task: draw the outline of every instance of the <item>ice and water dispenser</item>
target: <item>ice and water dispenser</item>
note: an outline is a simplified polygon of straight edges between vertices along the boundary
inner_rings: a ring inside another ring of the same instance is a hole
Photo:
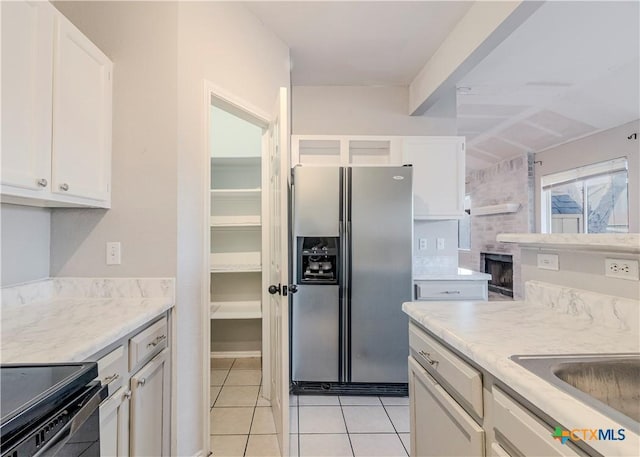
[[[338,270],[339,258],[338,247],[339,237],[297,237],[298,260],[297,265],[297,274],[298,284],[338,284],[339,274]]]

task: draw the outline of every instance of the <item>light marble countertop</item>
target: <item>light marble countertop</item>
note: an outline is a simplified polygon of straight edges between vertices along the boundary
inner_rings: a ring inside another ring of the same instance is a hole
[[[2,288],[2,300],[0,326],[0,362],[5,363],[45,363],[82,361],[140,327],[172,307],[174,303],[174,278],[53,278],[14,286]]]
[[[449,302],[410,302],[403,304],[403,310],[417,323],[431,332],[520,394],[567,429],[581,428],[621,428],[620,424],[538,377],[509,359],[512,355],[640,352],[640,338],[636,332],[597,325],[589,316],[564,314],[539,304],[533,304],[521,301],[507,302]],[[585,443],[606,456],[631,455],[638,456],[640,437],[627,429],[625,441],[589,441]]]
[[[84,360],[148,322],[173,306],[173,300],[168,298],[86,298],[70,299],[66,298],[18,305],[3,306],[2,311],[2,334],[0,342],[0,362],[5,363],[38,363],[71,362]]]
[[[640,253],[640,234],[636,233],[618,234],[552,234],[530,233],[505,233],[497,235],[497,242],[521,244],[524,248],[528,245],[536,247],[547,247],[550,249],[576,249],[592,251],[602,251],[636,253]]]
[[[482,280],[487,281],[491,279],[491,275],[463,268],[458,268],[456,273],[435,273],[414,275],[414,281],[444,280]]]

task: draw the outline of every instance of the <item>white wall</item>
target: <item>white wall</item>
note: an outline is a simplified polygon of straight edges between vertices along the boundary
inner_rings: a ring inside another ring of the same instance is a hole
[[[52,274],[87,276],[177,276],[175,384],[174,410],[177,430],[173,453],[180,456],[194,455],[205,446],[201,432],[203,397],[201,304],[203,300],[202,272],[206,257],[203,229],[208,218],[205,212],[205,194],[208,184],[204,179],[209,154],[205,146],[206,129],[203,90],[205,79],[268,114],[275,102],[279,86],[289,86],[289,56],[287,47],[241,4],[216,2],[60,2],[55,5],[114,60],[113,205],[112,210],[55,210],[52,223]],[[123,245],[123,265],[115,267],[104,267],[105,241],[121,241]]]
[[[629,213],[630,232],[636,233],[640,231],[640,138],[633,140],[626,139],[633,133],[637,133],[640,137],[640,121],[636,120],[618,127],[611,129],[535,154],[535,161],[542,161],[542,164],[536,164],[535,171],[535,188],[536,228],[539,233],[541,229],[540,214],[540,203],[541,177],[545,175],[574,168],[625,156],[628,161],[628,179]]]
[[[0,247],[1,251],[0,286],[5,286],[42,279],[49,277],[50,249],[50,236],[51,218],[49,209],[6,204],[2,204],[0,208]]]
[[[211,117],[211,123],[209,127],[209,133],[211,140],[211,157],[260,157],[262,146],[262,129],[259,127],[235,116],[220,108],[211,105],[210,113]]]
[[[209,218],[203,210],[207,205],[205,198],[208,187],[205,172],[209,155],[205,143],[206,133],[204,97],[204,80],[208,80],[233,96],[244,100],[267,114],[272,113],[279,86],[289,86],[289,55],[287,47],[243,6],[237,3],[217,2],[180,2],[178,9],[178,105],[179,159],[177,166],[178,186],[178,242],[177,293],[179,305],[177,322],[180,347],[177,359],[179,406],[177,414],[179,440],[177,455],[194,455],[201,445],[199,418],[204,400],[199,382],[203,376],[201,369],[203,336],[199,309],[209,290],[202,285],[202,270],[207,260],[203,230]]]
[[[297,134],[343,134],[366,135],[457,135],[455,118],[408,116],[409,91],[407,87],[391,86],[379,87],[371,86],[294,86],[292,90],[292,133]]]
[[[440,221],[414,221],[414,276],[422,274],[444,273],[453,274],[457,273],[458,263],[458,224],[457,220],[444,220]],[[419,240],[422,238],[427,240],[427,249],[419,250]],[[437,241],[438,237],[444,239],[444,249],[437,249]]]
[[[65,15],[114,61],[113,96],[112,205],[111,210],[57,209],[52,211],[51,276],[73,276],[122,277],[127,276],[172,277],[176,275],[177,225],[177,179],[175,170],[177,158],[177,4],[169,2],[56,2],[55,6]],[[122,265],[107,266],[105,260],[105,245],[106,241],[120,241],[122,245]]]

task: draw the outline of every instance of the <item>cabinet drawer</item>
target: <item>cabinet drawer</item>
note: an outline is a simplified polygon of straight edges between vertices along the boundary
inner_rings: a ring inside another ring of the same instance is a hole
[[[410,410],[411,432],[411,455],[421,457],[459,456],[480,457],[484,455],[484,431],[460,405],[419,365],[410,356],[409,361],[410,380],[409,385],[411,401]]]
[[[103,384],[109,384],[109,394],[115,392],[118,388],[122,386],[123,382],[127,374],[127,355],[123,345],[121,345],[97,361],[99,378]]]
[[[452,280],[450,281],[426,281],[416,282],[415,288],[416,300],[486,300],[487,289],[487,285],[485,281],[468,281]]]
[[[458,397],[466,403],[479,417],[483,417],[482,386],[482,376],[480,372],[472,367],[455,354],[427,334],[414,324],[410,322],[409,331],[409,340],[412,355],[423,367],[438,379],[447,382],[456,392]]]
[[[563,456],[580,456],[572,448],[552,438],[552,429],[541,423],[536,417],[499,389],[493,386],[493,401],[494,426],[496,433],[496,439],[504,446],[508,448],[515,447],[518,455]],[[503,442],[503,436],[508,443]]]
[[[130,370],[147,360],[148,360],[167,346],[167,341],[168,333],[166,316],[138,334],[130,339],[129,350],[129,354],[130,358],[129,365]]]

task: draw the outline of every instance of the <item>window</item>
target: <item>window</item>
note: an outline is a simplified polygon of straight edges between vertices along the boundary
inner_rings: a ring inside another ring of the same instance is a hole
[[[463,217],[458,220],[458,248],[461,250],[471,250],[470,243],[471,217],[470,215],[471,199],[470,195],[466,195],[464,199],[464,207],[465,213]]]
[[[542,232],[547,233],[625,233],[629,232],[628,203],[627,160],[622,158],[543,176],[542,180],[541,209]]]

